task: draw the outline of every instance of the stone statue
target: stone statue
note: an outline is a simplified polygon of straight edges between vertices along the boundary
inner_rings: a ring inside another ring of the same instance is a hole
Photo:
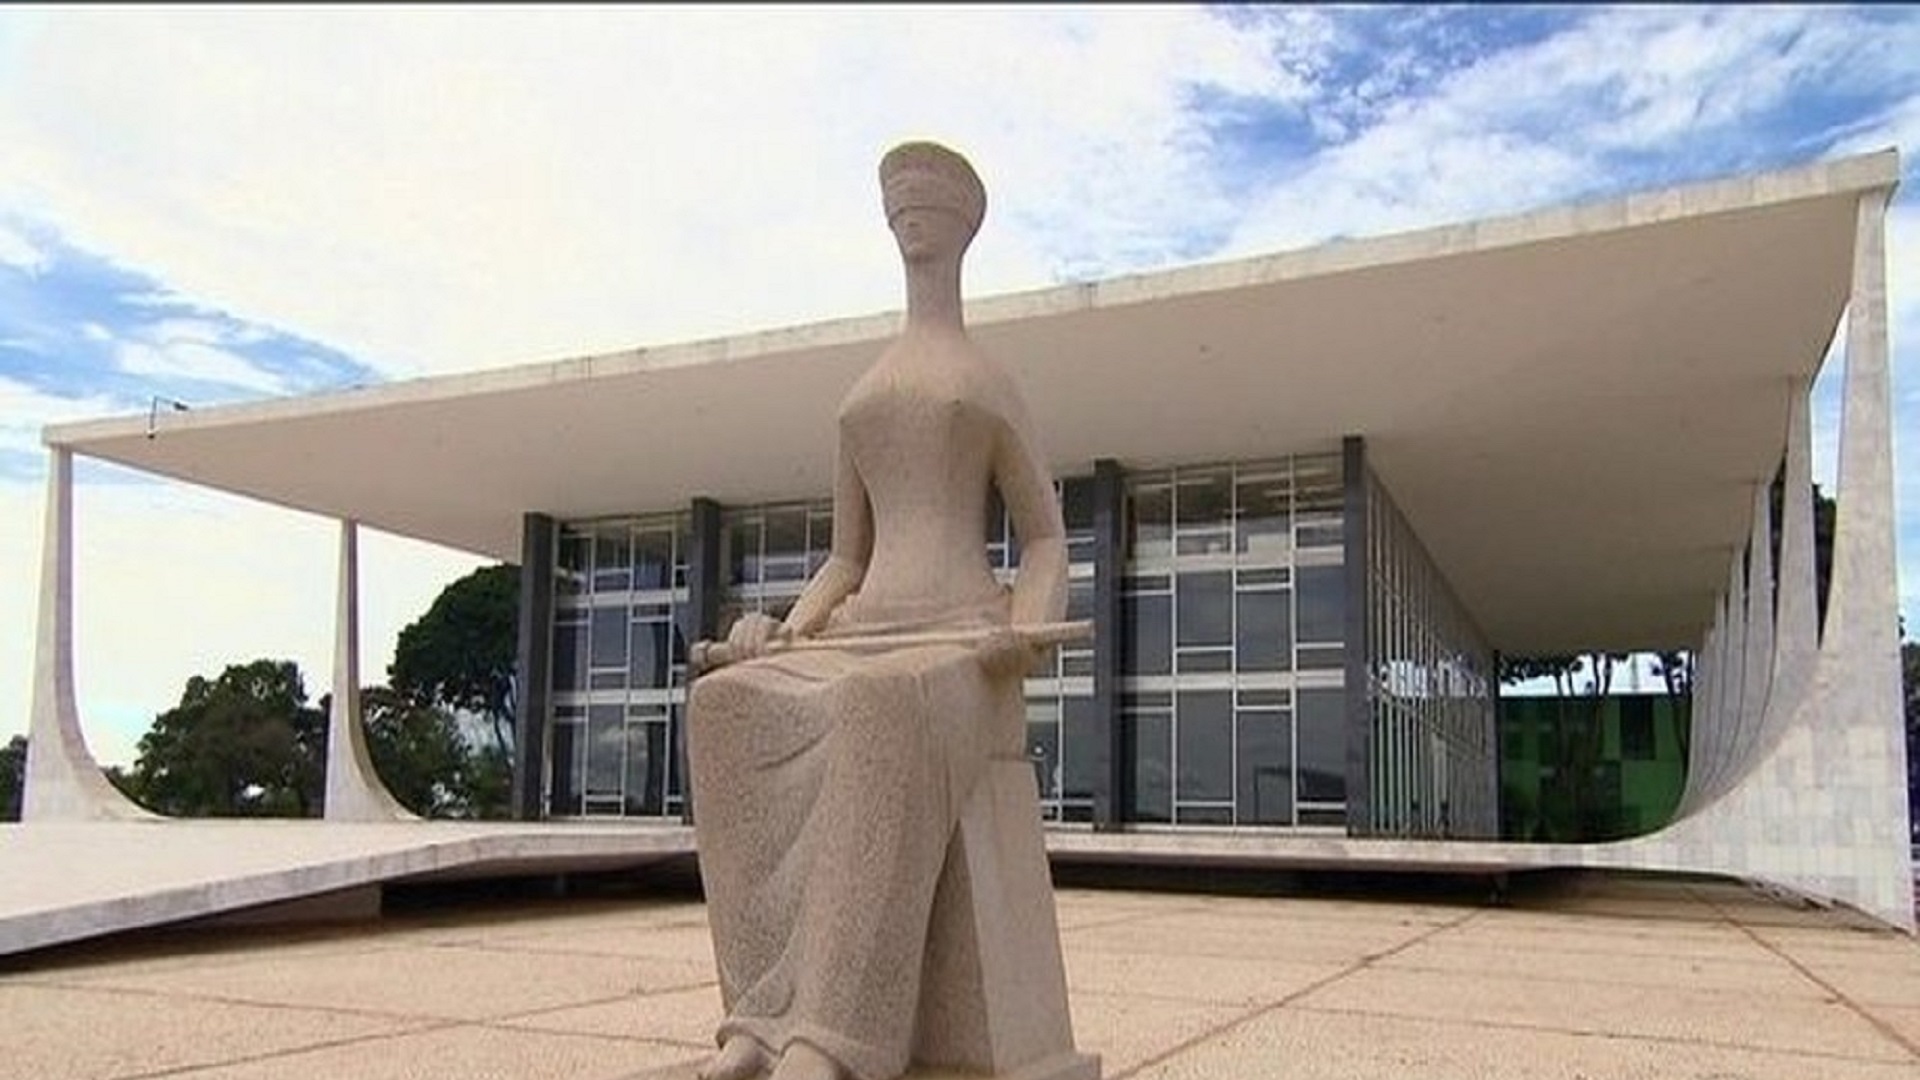
[[[905,264],[908,302],[904,329],[845,397],[839,409],[831,553],[783,622],[748,614],[722,643],[697,646],[694,663],[710,669],[695,680],[689,700],[689,753],[698,841],[725,1014],[701,1080],[892,1080],[917,1063],[1031,1077],[1098,1077],[1098,1060],[1074,1053],[1031,770],[1024,758],[1023,676],[1046,646],[1086,633],[1086,624],[1062,624],[1068,575],[1062,516],[1026,411],[1007,369],[972,345],[962,324],[961,259],[984,217],[985,190],[964,157],[933,143],[908,143],[889,151],[879,166],[885,211]],[[1020,539],[1021,562],[1011,590],[996,581],[983,545],[990,489],[997,489]]]

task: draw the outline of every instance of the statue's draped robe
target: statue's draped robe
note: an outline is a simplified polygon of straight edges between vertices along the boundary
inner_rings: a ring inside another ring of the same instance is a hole
[[[689,705],[689,750],[698,840],[726,1018],[718,1038],[748,1034],[777,1056],[793,1039],[812,1044],[863,1080],[897,1077],[908,1066],[930,907],[956,821],[1010,713],[1018,723],[1020,677],[989,678],[972,646],[948,644],[884,651],[814,649],[775,653],[705,674],[695,681]],[[1005,427],[995,413],[968,403],[891,386],[842,411],[842,439],[850,436],[874,514],[875,546],[887,543],[891,515],[927,513],[926,499],[962,499],[957,518],[980,538],[993,444]],[[1008,622],[1008,597],[981,563],[976,574],[956,573],[963,585],[932,603],[884,603],[856,594],[839,606],[823,637],[994,627]],[[862,463],[861,450],[890,460]]]

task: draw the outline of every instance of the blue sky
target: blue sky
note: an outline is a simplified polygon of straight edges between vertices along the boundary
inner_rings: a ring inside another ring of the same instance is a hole
[[[1911,189],[1920,136],[1920,15],[1916,7],[1635,7],[699,8],[0,9],[0,391],[0,737],[25,727],[44,464],[37,433],[45,422],[147,410],[156,398],[202,406],[728,333],[894,307],[898,285],[884,243],[876,247],[871,172],[880,150],[904,137],[935,136],[968,152],[987,177],[993,204],[967,273],[976,295],[1377,234],[1897,145],[1908,177],[1890,220],[1904,611],[1920,626],[1920,503],[1907,435],[1920,404],[1909,361],[1920,342],[1920,208]],[[94,466],[81,472],[79,655],[83,712],[104,757],[116,761],[189,676],[264,653],[298,658],[317,692],[329,649],[333,535],[327,523]],[[366,669],[377,678],[398,628],[473,559],[387,538],[368,541]],[[1817,394],[1823,461],[1833,434],[1832,379]]]

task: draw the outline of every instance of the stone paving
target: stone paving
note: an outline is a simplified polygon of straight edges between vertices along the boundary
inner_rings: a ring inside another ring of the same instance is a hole
[[[1786,907],[1732,883],[1584,877],[1567,886],[1522,892],[1503,905],[1442,899],[1314,898],[1066,888],[1057,893],[1077,1037],[1114,1078],[1590,1078],[1641,1077],[1920,1080],[1920,942],[1831,912]],[[704,910],[696,898],[661,894],[470,902],[398,911],[374,922],[306,928],[206,928],[153,932],[0,960],[0,1077],[209,1080],[338,1078],[619,1080],[697,1058],[706,1048],[719,1008]]]

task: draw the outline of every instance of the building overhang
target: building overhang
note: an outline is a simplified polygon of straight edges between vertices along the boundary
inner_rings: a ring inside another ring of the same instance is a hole
[[[1494,647],[1511,653],[1690,646],[1700,639],[1748,526],[1754,485],[1770,479],[1783,451],[1790,394],[1817,373],[1847,302],[1859,194],[1897,183],[1898,155],[1885,152],[1611,200],[1252,258],[982,299],[967,306],[974,339],[1015,369],[1056,472],[1085,473],[1097,457],[1145,467],[1335,449],[1344,435],[1364,436],[1372,466]],[[168,414],[151,429],[146,415],[49,427],[47,443],[160,475],[510,561],[518,558],[523,512],[574,518],[683,507],[693,495],[740,503],[823,497],[830,489],[836,403],[899,325],[895,311],[743,336]]]

